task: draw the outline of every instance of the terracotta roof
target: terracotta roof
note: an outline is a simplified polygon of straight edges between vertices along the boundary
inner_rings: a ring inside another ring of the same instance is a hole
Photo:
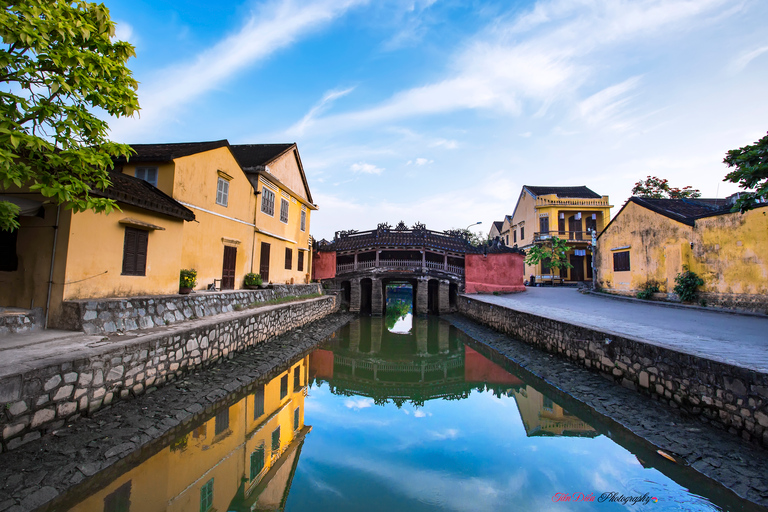
[[[174,159],[228,146],[229,146],[227,139],[205,142],[171,143],[147,144],[132,144],[131,147],[136,153],[130,157],[129,162],[168,162]],[[125,164],[126,158],[121,158],[116,161]]]
[[[352,251],[369,248],[380,247],[429,247],[457,253],[475,252],[474,248],[464,238],[430,230],[406,230],[398,231],[394,229],[384,230],[375,230],[357,233],[339,233],[329,244],[319,244],[318,251]]]
[[[111,186],[104,190],[93,189],[91,193],[96,196],[106,197],[122,203],[188,221],[194,220],[195,216],[193,212],[179,203],[175,200],[147,182],[118,172],[111,172],[109,177],[112,182]]]
[[[587,187],[583,186],[558,187],[538,186],[532,186],[524,185],[524,188],[528,190],[536,196],[556,194],[560,198],[601,198],[602,196],[596,193]]]
[[[731,206],[726,199],[709,199],[705,198],[693,199],[656,199],[640,197],[631,197],[628,202],[633,202],[655,212],[677,221],[693,226],[696,219],[730,212]]]
[[[280,143],[278,144],[253,144],[231,145],[231,150],[245,171],[264,166],[291,148],[295,146],[295,143]]]

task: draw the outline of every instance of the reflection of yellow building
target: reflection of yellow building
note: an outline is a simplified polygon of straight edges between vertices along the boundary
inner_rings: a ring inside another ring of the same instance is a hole
[[[571,187],[553,187],[523,186],[522,190],[511,219],[505,219],[504,230],[508,224],[510,233],[508,245],[515,245],[524,250],[536,245],[544,244],[554,236],[566,240],[571,248],[567,255],[568,261],[574,268],[561,270],[557,275],[567,281],[584,281],[592,278],[591,232],[596,230],[599,234],[609,222],[611,205],[608,196],[601,196],[585,186]],[[535,266],[525,266],[525,276],[536,275],[537,281],[542,282],[539,276],[550,276],[556,273],[543,262]]]
[[[307,381],[308,359],[308,355],[265,384],[257,387],[255,391],[232,406],[220,410],[217,415],[175,441],[139,466],[125,473],[108,485],[73,508],[71,512],[164,511],[197,511],[278,510],[284,507],[305,435],[312,428],[304,425],[304,403]]]
[[[524,388],[520,388],[514,391],[514,398],[517,404],[527,436],[562,436],[593,437],[598,435],[594,428],[579,418],[569,413],[545,395],[536,390],[527,384]]]

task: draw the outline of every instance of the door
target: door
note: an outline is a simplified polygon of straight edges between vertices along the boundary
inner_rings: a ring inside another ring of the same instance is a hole
[[[570,255],[570,262],[573,267],[571,270],[571,281],[584,281],[584,256]]]
[[[269,283],[269,273],[270,251],[271,247],[269,243],[261,242],[260,261],[260,266],[259,273],[264,283]]]
[[[221,290],[230,290],[234,289],[237,247],[225,246],[224,251]]]

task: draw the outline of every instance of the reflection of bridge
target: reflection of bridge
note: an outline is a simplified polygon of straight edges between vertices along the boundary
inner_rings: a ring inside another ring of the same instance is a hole
[[[321,241],[316,244],[313,262],[314,278],[333,283],[342,293],[342,301],[348,304],[351,311],[382,315],[386,302],[386,289],[388,283],[409,283],[414,289],[414,310],[416,314],[446,313],[455,308],[458,294],[465,288],[465,280],[482,281],[498,279],[498,267],[491,273],[482,265],[472,265],[470,260],[483,257],[490,252],[521,257],[518,250],[497,245],[483,248],[472,247],[464,233],[457,231],[440,232],[426,229],[421,223],[409,228],[402,222],[393,229],[387,224],[379,224],[377,230],[337,232],[332,242]]]

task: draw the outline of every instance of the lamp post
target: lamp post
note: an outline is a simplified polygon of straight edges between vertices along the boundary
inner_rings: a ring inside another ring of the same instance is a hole
[[[472,226],[482,224],[482,221],[478,221],[478,222],[473,223],[469,225],[464,229],[468,230]]]

